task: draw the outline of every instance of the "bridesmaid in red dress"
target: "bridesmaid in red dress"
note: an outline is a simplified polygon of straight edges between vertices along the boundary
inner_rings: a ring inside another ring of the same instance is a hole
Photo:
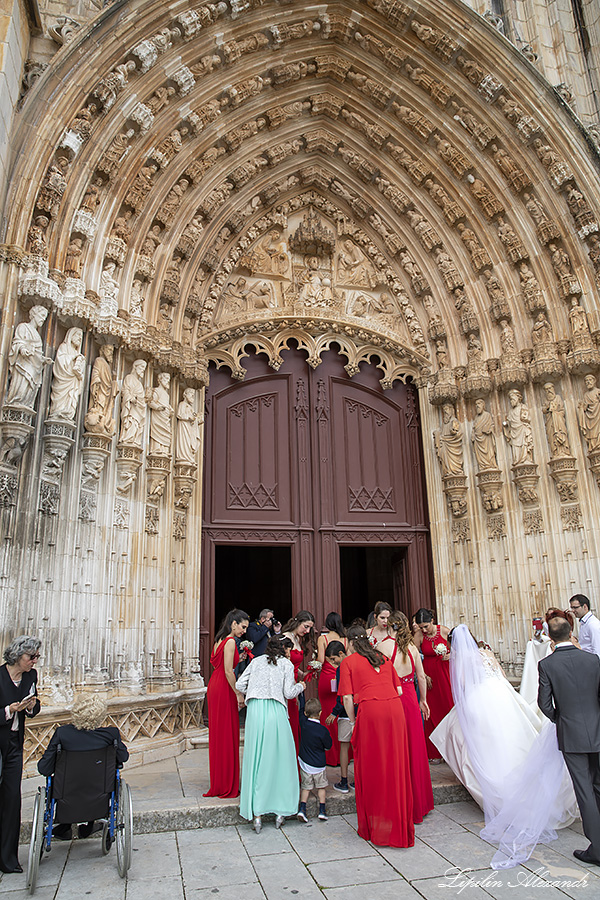
[[[389,619],[390,627],[395,634],[395,639],[391,641],[387,639],[380,643],[377,648],[390,659],[400,679],[402,690],[401,698],[404,710],[407,728],[411,779],[413,794],[413,819],[415,824],[421,823],[423,819],[434,807],[433,793],[424,732],[423,720],[427,721],[430,713],[426,698],[427,690],[425,675],[419,652],[414,645],[408,618],[401,612],[394,612]],[[415,672],[418,680],[421,700],[419,704],[414,682]]]
[[[414,845],[413,803],[406,722],[400,695],[402,690],[398,676],[390,661],[379,651],[371,646],[364,630],[359,626],[348,628],[349,654],[341,663],[339,688],[350,723],[355,723],[352,739],[355,760],[354,767],[358,832],[361,837],[379,846],[409,847]],[[355,720],[355,703],[359,704]]]
[[[219,796],[223,798],[240,796],[239,743],[239,708],[244,702],[243,696],[235,688],[236,679],[233,671],[239,660],[239,654],[235,639],[243,638],[249,623],[248,614],[237,608],[227,614],[216,635],[210,662],[214,669],[209,681],[207,693],[209,732],[209,763],[210,787],[205,797]]]
[[[314,648],[313,637],[313,631],[315,622],[312,613],[302,610],[286,623],[282,630],[282,635],[290,639],[293,643],[290,658],[294,666],[294,674],[296,682],[300,681],[305,673],[302,669],[304,658],[308,654],[310,660]],[[297,752],[299,748],[299,711],[297,699],[288,700],[288,713]]]
[[[446,626],[434,625],[433,614],[429,609],[420,608],[414,616],[418,628],[415,633],[414,642],[423,655],[423,666],[425,673],[431,680],[427,697],[431,716],[425,723],[425,731],[428,756],[430,760],[441,759],[440,753],[429,739],[429,735],[448,713],[454,704],[451,689],[449,669],[450,648],[447,640],[450,629]]]
[[[347,649],[346,633],[340,615],[335,612],[330,612],[326,618],[325,625],[328,630],[326,634],[321,634],[317,641],[317,659],[322,664],[318,684],[318,694],[322,710],[319,721],[329,729],[332,739],[332,749],[326,752],[326,761],[328,766],[336,767],[340,764],[337,719],[328,727],[326,721],[332,711],[337,699],[336,678],[336,668],[327,660],[325,653],[327,646],[333,641],[338,641]]]

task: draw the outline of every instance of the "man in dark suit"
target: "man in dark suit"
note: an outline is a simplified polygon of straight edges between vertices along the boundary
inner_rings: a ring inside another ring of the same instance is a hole
[[[548,623],[550,639],[555,643],[555,652],[541,660],[538,665],[539,677],[538,704],[543,714],[556,724],[558,743],[571,777],[581,815],[584,833],[590,842],[588,849],[573,851],[575,857],[584,862],[600,866],[600,660],[595,654],[587,653],[575,647],[571,641],[571,628],[566,619],[555,617]]]

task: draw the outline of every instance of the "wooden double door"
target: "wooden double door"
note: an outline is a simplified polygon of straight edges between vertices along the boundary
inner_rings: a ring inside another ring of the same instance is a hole
[[[376,601],[382,598],[408,613],[421,606],[433,606],[433,585],[417,393],[411,385],[399,384],[384,393],[379,384],[379,371],[367,364],[351,380],[344,369],[345,358],[332,350],[324,354],[322,363],[313,371],[302,351],[288,350],[278,373],[269,367],[264,356],[251,355],[245,362],[248,374],[243,382],[235,381],[226,370],[212,370],[206,403],[203,508],[203,594],[201,606],[201,662],[206,672],[214,633],[226,610],[239,606],[254,618],[263,607],[273,608],[280,620],[303,608],[314,613],[319,628],[330,610],[339,611],[347,623],[357,616],[366,617]]]

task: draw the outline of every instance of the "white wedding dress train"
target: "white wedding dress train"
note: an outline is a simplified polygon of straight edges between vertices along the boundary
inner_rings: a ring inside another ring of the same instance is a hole
[[[464,625],[453,631],[450,667],[455,706],[432,733],[431,740],[455,774],[484,811],[486,826],[482,832],[484,839],[501,845],[492,863],[493,868],[514,866],[528,858],[537,842],[545,842],[556,837],[554,829],[570,824],[578,814],[572,785],[556,740],[556,727],[547,720],[542,724],[533,708],[512,688],[494,657],[480,651]]]

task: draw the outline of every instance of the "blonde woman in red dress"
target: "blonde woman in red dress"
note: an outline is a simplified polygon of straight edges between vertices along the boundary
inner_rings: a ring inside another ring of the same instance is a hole
[[[314,648],[314,635],[313,631],[315,622],[314,617],[311,613],[305,610],[301,610],[283,626],[282,636],[289,638],[293,645],[290,655],[290,659],[294,666],[294,674],[296,682],[300,681],[306,673],[302,668],[307,654],[310,662]],[[297,752],[299,748],[299,711],[297,699],[288,700],[288,713]]]
[[[379,651],[371,646],[364,630],[358,626],[348,629],[349,655],[341,661],[339,689],[350,724],[355,722],[352,738],[355,760],[354,765],[358,835],[378,846],[410,847],[414,845],[413,802],[406,723],[401,698],[402,690],[398,676],[390,661]]]
[[[390,659],[399,677],[402,688],[401,698],[404,710],[407,728],[411,778],[413,793],[413,817],[415,824],[422,822],[424,818],[434,807],[431,779],[423,723],[429,719],[430,712],[427,702],[427,690],[425,674],[419,652],[414,644],[411,630],[407,617],[401,612],[394,612],[389,619],[389,625],[395,637],[394,641],[385,640],[376,647]],[[418,681],[421,701],[418,701],[415,686],[415,675]]]
[[[210,787],[205,797],[218,796],[224,798],[240,796],[239,743],[239,708],[244,704],[244,697],[235,687],[236,680],[234,670],[240,658],[235,639],[243,638],[249,623],[249,615],[242,610],[234,609],[227,614],[216,636],[210,661],[214,670],[209,681],[207,695],[209,730],[209,763]]]
[[[326,648],[333,641],[339,642],[347,649],[346,633],[340,615],[335,612],[330,612],[327,616],[325,622],[327,633],[320,635],[317,641],[317,659],[322,666],[319,676],[318,687],[318,694],[322,709],[319,721],[329,729],[332,739],[332,748],[326,752],[326,761],[328,766],[336,767],[340,764],[339,747],[337,728],[337,719],[333,724],[328,726],[326,722],[334,707],[337,700],[336,675],[336,669],[325,655]]]
[[[442,625],[435,625],[432,611],[421,607],[414,616],[418,628],[415,632],[414,643],[423,655],[423,669],[431,682],[428,686],[427,699],[430,711],[430,718],[424,723],[428,756],[430,760],[441,759],[440,753],[429,739],[429,735],[448,713],[454,704],[451,687],[449,666],[450,648],[447,640],[450,629]]]

